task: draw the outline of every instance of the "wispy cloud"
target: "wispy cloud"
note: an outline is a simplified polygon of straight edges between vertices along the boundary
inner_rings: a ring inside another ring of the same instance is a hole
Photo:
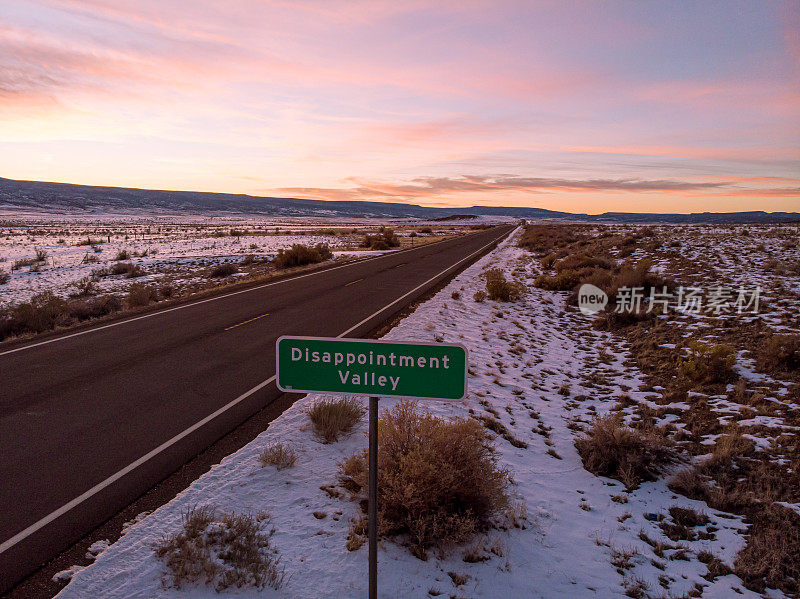
[[[391,198],[395,200],[414,200],[463,192],[476,193],[519,191],[530,193],[549,191],[594,192],[684,192],[727,188],[731,184],[727,182],[692,182],[661,180],[619,180],[603,179],[575,180],[525,177],[512,175],[482,176],[465,176],[458,177],[419,177],[408,183],[395,183],[380,181],[356,180],[357,185],[346,188],[325,188],[287,187],[270,190],[288,194],[306,194],[327,199],[349,199],[372,200]]]

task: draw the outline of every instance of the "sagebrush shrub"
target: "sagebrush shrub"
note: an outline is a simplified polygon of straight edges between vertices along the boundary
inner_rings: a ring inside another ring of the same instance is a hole
[[[576,287],[581,281],[581,276],[578,272],[570,270],[564,270],[554,276],[546,275],[539,275],[534,281],[534,286],[543,289],[551,291],[569,291]]]
[[[618,417],[610,415],[605,417],[595,419],[586,435],[576,441],[575,445],[585,468],[595,474],[618,479],[629,488],[635,488],[642,480],[654,480],[665,466],[676,461],[677,457],[673,444],[661,429],[650,427],[634,429],[623,425]]]
[[[209,277],[220,278],[230,276],[238,272],[238,268],[235,264],[227,263],[223,263],[214,267],[211,271]]]
[[[149,305],[152,301],[157,301],[158,297],[155,287],[141,283],[133,283],[129,288],[126,300],[129,307],[140,307]]]
[[[759,370],[772,373],[790,372],[800,370],[800,335],[794,334],[771,334],[760,343],[756,361]]]
[[[365,235],[365,236],[361,243],[361,247],[368,248],[374,250],[386,250],[400,245],[400,241],[399,239],[392,229],[385,229],[384,227],[378,235]]]
[[[83,277],[72,284],[75,289],[73,296],[78,297],[83,297],[95,295],[98,291],[97,286],[93,279],[89,277]]]
[[[46,291],[32,296],[30,300],[16,305],[7,313],[2,327],[5,331],[3,336],[18,334],[39,333],[51,330],[57,326],[68,324],[67,302],[50,291]]]
[[[486,280],[486,289],[489,299],[496,301],[516,301],[520,299],[524,293],[524,286],[520,283],[516,281],[508,281],[502,269],[491,269],[484,272]]]
[[[102,316],[121,309],[121,301],[116,296],[108,295],[99,297],[75,298],[68,301],[62,299],[50,292],[45,292],[35,295],[27,302],[21,303],[0,312],[0,339],[15,335],[35,334],[48,331],[60,326],[67,326],[76,320],[81,321]]]
[[[301,244],[293,244],[289,250],[280,249],[274,260],[275,265],[279,268],[287,268],[322,262],[332,257],[332,253],[329,248],[328,244],[319,243],[312,247]]]
[[[449,421],[416,410],[416,402],[402,402],[381,416],[378,426],[379,530],[384,535],[406,534],[412,554],[425,560],[427,548],[434,546],[442,548],[448,545],[467,541],[476,531],[486,527],[508,504],[507,489],[509,482],[509,472],[498,465],[498,454],[486,429],[474,420],[460,419]],[[358,493],[367,490],[368,451],[354,454],[340,465],[340,476],[344,486]]]
[[[69,317],[82,321],[100,317],[118,311],[122,309],[122,302],[118,296],[114,295],[104,295],[104,296],[81,299],[75,299],[68,302],[67,310]]]
[[[726,344],[709,344],[696,341],[689,342],[690,355],[679,363],[679,370],[681,374],[691,381],[700,384],[709,384],[726,383],[734,380],[738,377],[733,369],[736,357],[736,351]]]

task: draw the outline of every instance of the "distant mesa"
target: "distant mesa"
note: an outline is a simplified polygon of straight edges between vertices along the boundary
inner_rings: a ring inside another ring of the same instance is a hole
[[[331,201],[186,191],[174,191],[92,186],[6,179],[0,177],[0,215],[61,215],[102,216],[125,215],[158,216],[184,215],[227,216],[316,217],[347,218],[413,218],[444,221],[471,220],[483,217],[509,217],[513,219],[597,222],[658,223],[731,223],[800,221],[800,213],[754,211],[750,212],[673,214],[611,212],[597,215],[578,214],[526,207],[473,206],[462,208],[437,208],[401,203],[354,201]]]
[[[448,221],[469,220],[473,220],[479,218],[478,215],[472,214],[451,214],[453,215],[444,216],[432,219],[432,220],[437,221]]]

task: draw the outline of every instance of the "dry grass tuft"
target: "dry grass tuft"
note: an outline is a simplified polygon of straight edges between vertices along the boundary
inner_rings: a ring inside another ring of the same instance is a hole
[[[179,589],[186,584],[203,584],[214,587],[218,591],[234,586],[238,588],[249,586],[262,590],[266,585],[278,590],[284,580],[284,574],[275,551],[270,546],[271,531],[265,530],[269,523],[269,516],[262,512],[255,514],[220,513],[212,506],[188,508],[181,529],[172,535],[165,537],[155,545],[155,554],[165,561],[171,577],[171,586]]]
[[[778,505],[771,505],[752,517],[753,523],[749,530],[749,535],[746,545],[738,555],[734,565],[736,574],[745,582],[745,586],[757,592],[763,593],[766,587],[779,588],[791,596],[800,592],[800,516],[794,511]]]
[[[417,411],[415,402],[403,402],[382,416],[379,422],[379,531],[386,535],[405,534],[412,554],[426,560],[428,547],[442,548],[469,540],[476,531],[487,527],[493,517],[501,514],[508,504],[506,490],[509,483],[509,473],[497,465],[497,453],[486,430],[475,420],[448,421]],[[365,492],[367,485],[367,451],[353,455],[341,464],[340,475],[343,486],[357,492]]]
[[[259,456],[259,460],[262,466],[273,465],[279,470],[294,467],[297,457],[295,450],[290,446],[280,443],[276,443],[265,448]]]
[[[311,408],[307,410],[307,414],[312,422],[316,433],[327,443],[335,442],[341,435],[346,434],[360,421],[366,410],[361,405],[357,399],[353,397],[334,398],[318,400]]]
[[[367,518],[361,518],[357,520],[355,518],[350,522],[346,544],[347,551],[357,551],[367,541],[368,529],[368,523]]]
[[[575,445],[586,469],[595,474],[618,479],[630,489],[636,488],[642,480],[654,480],[664,466],[675,462],[677,458],[673,443],[667,438],[662,430],[654,427],[635,429],[623,426],[618,418],[612,415],[594,420],[587,434],[576,441]]]

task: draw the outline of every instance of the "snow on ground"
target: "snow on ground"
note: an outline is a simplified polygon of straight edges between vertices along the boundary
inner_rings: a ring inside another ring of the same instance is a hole
[[[119,252],[125,250],[132,256],[124,261],[139,264],[149,274],[138,282],[152,282],[160,279],[166,273],[178,270],[185,271],[228,261],[239,261],[249,254],[272,257],[282,248],[287,248],[296,243],[311,245],[319,243],[335,243],[338,238],[327,235],[305,235],[265,233],[246,237],[212,235],[219,230],[178,229],[160,232],[143,235],[140,226],[139,237],[127,232],[114,235],[84,234],[78,232],[77,228],[67,229],[63,235],[14,235],[0,240],[0,256],[5,262],[0,267],[8,273],[15,261],[33,258],[38,250],[46,252],[46,260],[34,268],[24,267],[11,271],[9,281],[0,287],[0,305],[26,301],[34,294],[49,290],[65,298],[74,291],[73,284],[83,278],[92,276],[94,271],[115,263]],[[120,275],[96,282],[101,292],[119,291],[130,285],[130,281]],[[89,238],[97,242],[93,245],[85,244]]]
[[[640,398],[638,372],[622,364],[626,352],[607,335],[591,331],[589,321],[576,312],[563,312],[561,295],[532,288],[520,303],[475,302],[472,295],[483,286],[481,269],[499,267],[523,280],[530,278],[529,258],[509,240],[454,279],[448,286],[389,332],[387,339],[465,343],[470,352],[469,396],[462,402],[421,402],[421,406],[442,417],[488,416],[503,422],[517,442],[496,438],[502,462],[513,474],[512,500],[527,506],[526,527],[491,531],[475,541],[488,560],[471,564],[462,560],[466,547],[455,548],[442,559],[434,554],[422,562],[393,540],[379,542],[379,596],[384,597],[429,597],[435,593],[457,597],[623,597],[627,588],[646,585],[646,596],[681,596],[702,585],[704,597],[754,597],[734,574],[706,581],[706,568],[695,555],[708,550],[730,566],[743,543],[741,519],[709,510],[705,504],[672,494],[662,478],[627,494],[619,482],[585,472],[574,446],[576,422],[589,422],[593,415],[607,413],[622,393]],[[366,419],[349,438],[325,446],[314,437],[305,410],[319,398],[311,395],[296,402],[253,442],[228,457],[169,503],[129,527],[125,535],[97,557],[95,563],[77,573],[57,597],[64,599],[92,597],[139,598],[217,597],[219,593],[208,587],[164,588],[166,567],[153,553],[153,542],[178,530],[187,507],[213,504],[223,511],[270,512],[275,532],[271,544],[279,551],[287,578],[281,590],[228,589],[221,594],[245,597],[365,597],[367,586],[367,545],[350,553],[345,547],[349,521],[361,515],[356,502],[329,497],[319,486],[336,483],[338,462],[366,446]],[[697,541],[670,542],[658,525],[669,520],[668,507],[690,507],[709,515],[710,521]],[[295,467],[281,470],[259,465],[258,454],[276,441],[293,445],[298,455]],[[448,572],[469,576],[465,584],[456,587]],[[399,400],[381,399],[381,410],[390,409]],[[606,383],[589,383],[592,373],[605,379]],[[611,358],[598,363],[600,352],[610,353]],[[325,512],[320,520],[312,512]]]
[[[123,275],[100,276],[102,269],[118,263],[118,254],[124,250],[131,255],[122,261],[137,264],[147,275],[135,278],[138,283],[168,283],[178,292],[184,287],[208,282],[206,269],[223,262],[240,263],[247,256],[255,257],[261,266],[251,266],[248,270],[262,271],[280,249],[288,249],[294,244],[312,245],[327,243],[337,258],[382,254],[358,247],[365,233],[376,233],[386,222],[373,219],[336,220],[313,218],[274,219],[264,218],[170,217],[151,218],[118,216],[92,217],[18,218],[0,222],[0,308],[28,300],[35,294],[50,290],[63,299],[76,292],[76,282],[91,277],[99,293],[124,293],[133,282]],[[413,244],[412,232],[419,243],[470,231],[473,222],[427,223],[414,219],[394,219],[390,224],[407,247]],[[33,261],[39,252],[43,260]],[[241,272],[233,277],[256,273]],[[10,275],[5,283],[4,274]]]

